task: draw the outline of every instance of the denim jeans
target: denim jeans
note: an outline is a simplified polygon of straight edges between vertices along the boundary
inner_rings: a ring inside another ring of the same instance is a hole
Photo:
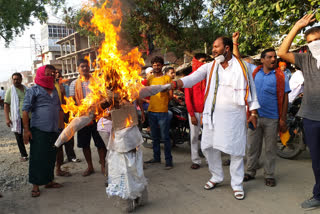
[[[305,142],[309,148],[310,154],[311,155],[313,172],[315,177],[315,182],[316,182],[313,189],[313,197],[318,200],[320,200],[320,121],[318,121],[310,120],[305,118],[304,117],[303,122],[305,137]]]
[[[170,126],[168,113],[166,112],[148,112],[149,122],[153,142],[153,146],[154,160],[159,161],[161,160],[160,141],[164,141],[164,151],[165,155],[166,165],[172,165],[171,146],[169,134],[169,126]]]

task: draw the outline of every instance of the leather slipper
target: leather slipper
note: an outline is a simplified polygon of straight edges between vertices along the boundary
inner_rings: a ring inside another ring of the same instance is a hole
[[[50,183],[46,185],[45,184],[45,188],[49,188],[47,189],[54,188],[61,188],[63,185],[60,184],[55,182],[52,182]]]
[[[199,169],[200,167],[200,165],[198,164],[193,163],[190,168],[193,169]]]
[[[65,177],[70,177],[71,175],[71,173],[67,171],[62,171],[62,170],[58,172],[56,172],[57,177],[58,176]]]
[[[39,197],[40,195],[40,190],[32,190],[31,195],[33,197]]]

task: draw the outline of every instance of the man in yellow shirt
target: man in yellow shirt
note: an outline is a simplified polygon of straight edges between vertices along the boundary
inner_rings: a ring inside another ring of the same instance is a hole
[[[153,159],[145,162],[146,163],[160,163],[161,161],[160,140],[164,142],[164,148],[165,158],[166,162],[165,169],[170,169],[173,167],[171,151],[171,144],[169,136],[169,132],[170,122],[168,115],[168,104],[172,96],[172,91],[167,91],[163,92],[160,92],[157,94],[150,97],[150,100],[148,110],[149,123],[151,130],[151,134],[153,141]],[[148,79],[148,85],[164,85],[172,81],[170,77],[166,75],[163,75],[162,68],[164,64],[164,61],[162,57],[156,56],[151,61],[153,69],[153,73]]]

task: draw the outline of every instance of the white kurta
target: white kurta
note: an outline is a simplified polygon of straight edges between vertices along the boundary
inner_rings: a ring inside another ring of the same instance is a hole
[[[241,68],[235,57],[228,61],[228,66],[225,70],[219,63],[218,67],[219,79],[219,83],[215,108],[213,115],[214,121],[213,128],[210,128],[211,124],[206,123],[205,121],[211,121],[211,115],[208,113],[211,109],[214,96],[215,81],[215,70],[213,73],[210,85],[209,93],[205,103],[205,107],[203,117],[204,125],[201,146],[202,150],[212,147],[225,153],[236,156],[245,156],[246,138],[246,110],[245,105],[239,105],[239,102],[236,102],[234,98],[235,93],[239,94],[235,88],[234,80],[239,75],[243,75]],[[190,87],[205,78],[207,78],[207,85],[206,92],[208,89],[208,81],[211,68],[213,63],[209,63],[200,67],[198,71],[187,77],[180,79],[184,82],[184,87]],[[251,92],[250,96],[251,98],[248,102],[250,110],[259,108],[254,82],[251,75],[249,75],[251,86]],[[253,73],[249,70],[249,74]]]
[[[297,96],[304,91],[303,90],[304,79],[302,71],[298,70],[294,73],[293,73],[291,78],[289,82],[289,84],[291,91],[288,95],[289,103],[292,103]]]

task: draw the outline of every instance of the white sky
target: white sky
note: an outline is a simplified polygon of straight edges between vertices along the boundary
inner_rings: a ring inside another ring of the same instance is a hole
[[[40,28],[41,24],[36,21],[33,26],[28,26],[22,36],[16,37],[12,43],[11,43],[9,48],[5,48],[4,44],[4,40],[0,40],[0,82],[8,80],[11,76],[11,74],[15,72],[19,72],[27,70],[31,70],[32,61],[35,57],[34,50],[34,42],[30,38],[30,34],[36,34],[36,41],[40,42]],[[66,6],[76,8],[81,6],[81,2],[84,2],[84,0],[78,1],[80,0],[66,0]],[[58,17],[63,15],[57,15],[49,14],[49,22],[60,23],[63,21]],[[47,11],[51,11],[49,7]]]

